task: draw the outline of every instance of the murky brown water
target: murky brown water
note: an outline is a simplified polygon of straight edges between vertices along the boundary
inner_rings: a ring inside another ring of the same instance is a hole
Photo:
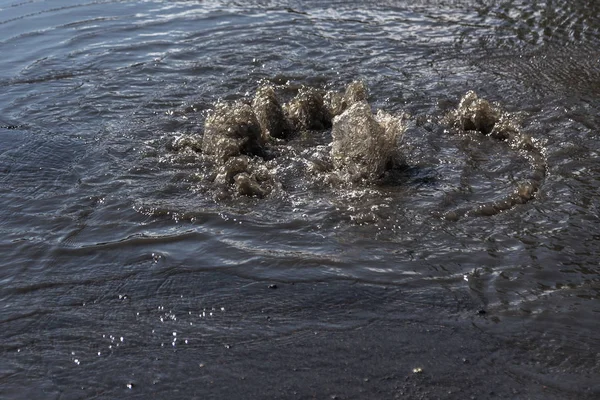
[[[0,398],[22,398],[487,398],[580,399],[600,396],[600,308],[599,221],[600,9],[594,1],[487,1],[363,2],[91,1],[33,0],[0,4],[0,233],[0,322]],[[329,157],[330,129],[303,132],[274,144],[264,162],[277,184],[262,198],[239,195],[215,186],[213,167],[199,148],[175,145],[183,137],[202,139],[205,121],[217,101],[251,100],[261,81],[273,84],[284,101],[290,101],[302,86],[340,92],[357,78],[368,85],[371,108],[407,117],[397,162],[381,179],[349,185],[335,184],[313,166]],[[474,132],[454,132],[446,117],[470,89],[512,115],[521,135],[531,138],[535,151]],[[522,183],[535,183],[533,197],[495,213],[485,211],[522,189]]]

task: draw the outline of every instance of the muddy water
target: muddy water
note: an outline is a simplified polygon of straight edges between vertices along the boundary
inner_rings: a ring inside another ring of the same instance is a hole
[[[0,225],[1,397],[12,398],[396,398],[595,398],[600,395],[599,288],[599,169],[600,25],[598,5],[593,1],[503,2],[342,2],[54,1],[5,1],[0,7]],[[328,179],[332,129],[307,129],[271,143],[271,153],[259,160],[273,177],[272,190],[263,196],[248,196],[216,185],[214,167],[201,149],[205,123],[218,102],[249,102],[264,81],[274,86],[283,103],[292,100],[303,87],[340,92],[355,79],[367,83],[371,108],[406,117],[406,128],[395,149],[400,156],[380,178],[345,185]],[[510,115],[520,134],[529,137],[536,151],[475,131],[457,129],[447,121],[469,89]],[[505,209],[493,208],[533,181],[536,189]]]

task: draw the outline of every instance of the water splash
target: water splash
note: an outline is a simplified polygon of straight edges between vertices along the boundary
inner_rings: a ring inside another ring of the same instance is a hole
[[[546,174],[547,166],[543,151],[538,141],[521,131],[519,117],[505,111],[499,104],[493,104],[484,99],[479,98],[474,91],[468,91],[461,99],[457,108],[449,112],[443,119],[443,123],[449,125],[454,133],[465,134],[473,133],[487,135],[501,142],[506,142],[510,148],[524,155],[530,163],[532,171],[528,178],[518,183],[514,191],[498,201],[478,205],[474,208],[453,210],[444,214],[445,219],[455,220],[463,214],[492,216],[517,205],[526,203],[534,198]]]

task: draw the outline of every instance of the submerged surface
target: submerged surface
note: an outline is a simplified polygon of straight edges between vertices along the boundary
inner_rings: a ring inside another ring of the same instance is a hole
[[[0,325],[0,398],[146,398],[153,393],[171,398],[327,398],[417,398],[595,398],[600,395],[600,264],[600,180],[598,128],[600,120],[600,11],[596,1],[500,2],[373,2],[83,1],[28,1],[0,5],[0,233]],[[261,198],[222,192],[214,183],[214,173],[200,150],[205,121],[219,101],[250,101],[262,81],[273,83],[287,102],[303,85],[340,92],[357,78],[368,84],[370,106],[397,115],[408,115],[407,128],[397,150],[403,158],[379,180],[344,186],[324,178],[332,129],[309,130],[279,142],[265,167],[277,178],[269,194]],[[539,152],[522,151],[506,142],[475,132],[457,132],[444,121],[469,89],[511,114]],[[497,213],[486,208],[523,189],[523,182],[536,182],[533,198]]]

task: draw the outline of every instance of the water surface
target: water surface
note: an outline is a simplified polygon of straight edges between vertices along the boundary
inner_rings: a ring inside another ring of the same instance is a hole
[[[32,1],[5,1],[0,7],[0,221],[1,395],[7,398],[261,398],[470,398],[594,398],[600,394],[599,294],[600,184],[598,129],[600,118],[600,10],[594,1],[384,1],[301,1]],[[411,115],[400,149],[405,162],[380,181],[357,187],[333,187],[301,172],[302,152],[328,142],[327,131],[313,141],[293,140],[289,154],[280,160],[281,189],[264,198],[216,198],[200,153],[174,150],[170,143],[181,135],[202,135],[204,120],[217,100],[248,99],[264,79],[291,95],[302,85],[340,91],[356,78],[368,83],[372,108]],[[441,120],[469,89],[520,117],[522,130],[536,140],[547,168],[534,199],[491,217],[470,215],[455,221],[437,218],[440,213],[478,206],[504,197],[532,173],[528,157],[486,136],[449,134]]]

